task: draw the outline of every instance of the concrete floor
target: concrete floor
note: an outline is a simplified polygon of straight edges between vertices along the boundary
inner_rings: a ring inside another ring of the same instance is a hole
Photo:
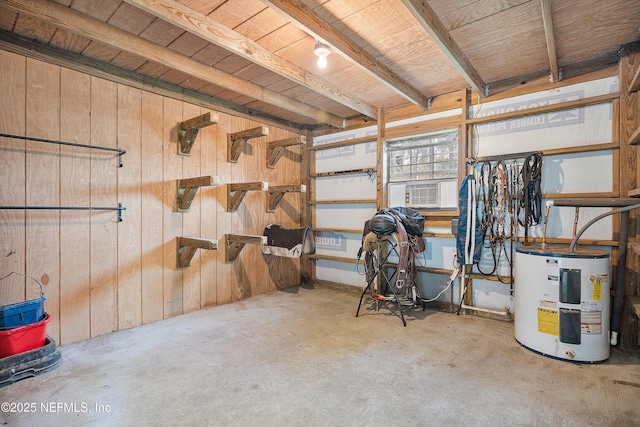
[[[406,329],[388,309],[376,312],[368,307],[355,319],[359,293],[317,285],[313,287],[295,287],[61,347],[63,362],[56,370],[0,389],[0,401],[34,405],[35,413],[0,413],[4,425],[37,426],[170,426],[175,425],[254,426],[414,426],[520,425],[607,426],[640,425],[640,357],[613,349],[611,358],[603,364],[581,365],[551,359],[526,350],[514,340],[512,323],[432,311],[411,311]],[[43,411],[43,406],[58,412]]]

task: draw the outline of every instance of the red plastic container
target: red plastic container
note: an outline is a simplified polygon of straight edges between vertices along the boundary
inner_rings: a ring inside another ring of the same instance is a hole
[[[46,326],[50,319],[49,314],[45,314],[45,317],[41,321],[27,325],[7,330],[0,331],[0,358],[10,356],[35,349],[44,346],[46,335]]]

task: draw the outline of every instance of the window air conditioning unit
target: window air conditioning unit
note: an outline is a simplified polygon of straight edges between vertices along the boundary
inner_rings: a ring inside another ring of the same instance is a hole
[[[428,181],[421,181],[397,183],[390,183],[388,187],[388,192],[389,206],[403,206],[415,208],[457,208],[457,180],[430,180]]]

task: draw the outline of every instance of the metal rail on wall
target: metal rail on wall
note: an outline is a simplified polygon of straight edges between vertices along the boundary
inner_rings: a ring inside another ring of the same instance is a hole
[[[120,203],[118,207],[89,207],[67,206],[0,206],[0,210],[66,210],[89,211],[118,211],[118,222],[122,222],[122,211],[127,209]]]
[[[114,152],[118,153],[118,167],[122,167],[122,155],[126,153],[126,150],[117,148],[106,147],[83,144],[74,143],[62,141],[53,140],[38,138],[7,134],[0,134],[0,137],[3,137],[17,139],[32,141],[46,143],[57,145],[69,146],[83,148]]]
[[[118,167],[123,167],[122,157],[126,152],[126,150],[117,148],[98,146],[61,141],[15,135],[0,133],[0,137],[17,139],[66,146],[106,151],[113,152],[118,154]],[[122,222],[122,211],[127,209],[119,203],[117,207],[105,207],[83,206],[0,206],[0,210],[67,210],[90,211],[118,211],[118,222]]]

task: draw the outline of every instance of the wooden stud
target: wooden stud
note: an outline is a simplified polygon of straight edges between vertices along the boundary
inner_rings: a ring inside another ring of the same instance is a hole
[[[201,176],[203,177],[184,179],[178,180],[177,209],[179,211],[188,211],[195,195],[200,187],[209,186],[215,186],[219,185],[219,179],[215,176]]]
[[[178,237],[177,242],[178,249],[177,250],[177,264],[178,268],[188,267],[197,249],[214,250],[218,248],[218,244],[217,240],[200,238],[186,237]]]
[[[267,236],[261,236],[238,234],[225,234],[225,262],[231,262],[235,260],[246,244],[254,244],[263,246],[267,244]]]
[[[219,120],[219,116],[215,115],[212,120],[211,113],[208,112],[200,116],[195,117],[180,123],[178,135],[179,145],[178,149],[180,155],[189,155],[196,138],[200,129],[212,125],[217,124]]]
[[[284,152],[285,151],[285,147],[290,146],[302,144],[306,144],[306,137],[301,135],[296,136],[276,141],[272,141],[268,143],[267,154],[267,168],[275,168],[275,165]]]
[[[306,193],[306,185],[298,184],[299,185],[274,186],[269,188],[269,198],[267,212],[274,212],[280,202],[284,196],[285,193],[289,192],[293,192]]]
[[[228,156],[227,157],[229,162],[237,162],[243,148],[248,139],[269,135],[269,128],[266,126],[261,126],[243,131],[228,134],[227,151]]]
[[[227,212],[231,212],[236,211],[248,191],[252,191],[256,190],[261,191],[268,191],[268,182],[252,182],[250,183],[242,183],[228,184]]]

